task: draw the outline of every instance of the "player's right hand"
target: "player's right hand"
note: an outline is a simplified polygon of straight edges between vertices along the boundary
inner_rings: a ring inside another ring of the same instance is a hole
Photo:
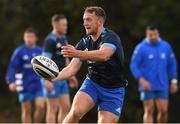
[[[9,90],[12,92],[16,92],[16,84],[14,83],[10,83],[9,86]]]
[[[142,86],[145,91],[146,89],[146,91],[151,89],[150,83],[142,77],[139,79],[139,81]]]
[[[47,81],[46,79],[45,84],[47,91],[53,91],[54,89],[53,83],[48,80]]]

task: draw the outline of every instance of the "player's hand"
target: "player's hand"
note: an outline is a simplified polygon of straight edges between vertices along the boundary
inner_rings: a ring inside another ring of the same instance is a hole
[[[150,83],[147,81],[142,77],[139,79],[139,81],[142,86],[145,91],[146,89],[146,91],[151,89]]]
[[[177,92],[178,90],[178,84],[173,84],[173,82],[170,86],[170,92],[173,94]]]
[[[78,83],[79,85],[77,78],[74,76],[70,78],[69,81],[69,86],[72,88],[78,88]]]
[[[76,48],[73,46],[68,44],[68,45],[62,47],[63,49],[61,52],[61,54],[65,57],[77,57],[78,53],[78,49],[77,51]]]
[[[12,92],[16,92],[16,84],[14,83],[10,83],[9,86],[10,91]]]
[[[47,80],[46,79],[45,84],[47,91],[53,91],[54,89],[53,83],[51,81]]]

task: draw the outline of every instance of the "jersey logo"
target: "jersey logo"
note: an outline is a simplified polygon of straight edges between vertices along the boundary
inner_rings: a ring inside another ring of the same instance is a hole
[[[153,54],[149,54],[148,58],[151,59],[155,58],[154,57],[154,55]]]
[[[23,60],[28,60],[29,58],[29,56],[28,55],[24,55],[23,58]]]
[[[36,53],[33,53],[32,56],[35,57],[36,55]]]
[[[161,53],[160,57],[161,59],[165,59],[166,58],[166,54],[165,53]]]
[[[56,48],[58,48],[62,47],[62,44],[61,43],[57,43]]]
[[[121,108],[120,107],[115,110],[119,113],[121,113]]]

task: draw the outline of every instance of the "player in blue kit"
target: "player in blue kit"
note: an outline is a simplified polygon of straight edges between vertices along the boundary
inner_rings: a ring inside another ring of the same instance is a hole
[[[71,45],[64,46],[62,52],[65,57],[73,57],[69,65],[60,72],[57,78],[54,79],[50,82],[54,82],[58,80],[63,80],[68,78],[76,74],[80,68],[83,60],[87,60],[88,68],[88,74],[81,87],[75,96],[73,102],[72,107],[69,113],[66,117],[63,122],[66,123],[76,123],[90,110],[97,104],[98,106],[98,123],[113,123],[117,122],[120,116],[122,109],[125,92],[125,88],[127,84],[127,82],[124,76],[124,55],[122,45],[120,39],[118,35],[112,31],[108,29],[103,27],[104,23],[105,23],[106,15],[104,11],[101,7],[92,6],[86,8],[83,17],[85,30],[87,35],[81,39],[79,43],[77,44],[76,48]]]
[[[67,80],[62,80],[64,81],[58,81],[54,84],[46,82],[45,85],[44,92],[47,97],[47,109],[46,122],[49,123],[55,123],[56,121],[56,116],[59,123],[61,123],[69,111],[70,109],[70,100],[68,84]],[[59,70],[61,70],[69,63],[69,59],[64,57],[61,54],[61,47],[67,44],[68,42],[66,36],[68,25],[68,24],[67,20],[65,16],[60,14],[55,14],[52,18],[52,25],[53,29],[51,33],[46,37],[44,45],[43,55],[48,57],[52,59],[58,66]],[[76,87],[79,85],[75,76],[73,76],[68,79],[69,81],[70,86],[75,87]],[[57,115],[58,113],[58,117]]]
[[[29,28],[25,30],[24,35],[24,41],[25,43],[17,48],[14,52],[11,58],[11,60],[7,71],[7,75],[6,79],[9,86],[10,91],[14,92],[18,92],[19,101],[21,104],[22,116],[21,114],[22,122],[25,123],[31,123],[32,121],[31,115],[32,109],[32,102],[34,99],[35,105],[34,122],[41,122],[43,121],[45,105],[45,100],[43,94],[42,86],[40,80],[40,79],[35,73],[32,68],[31,63],[31,59],[36,56],[41,54],[42,53],[42,49],[38,46],[36,44],[37,38],[35,30],[31,28]],[[17,73],[21,73],[23,75],[20,75],[20,74],[16,76]]]
[[[177,80],[177,65],[175,56],[173,51],[171,47],[168,43],[168,42],[160,38],[159,32],[157,27],[152,25],[153,26],[148,26],[146,30],[146,37],[135,49],[134,53],[132,57],[131,66],[131,70],[135,78],[139,83],[139,89],[141,97],[142,102],[143,100],[144,108],[144,115],[143,119],[144,123],[153,123],[153,113],[156,106],[158,111],[157,117],[157,121],[160,123],[163,123],[167,121],[168,103],[169,89],[171,93],[176,93],[178,89]],[[171,80],[171,83],[169,87],[169,84],[169,80]]]

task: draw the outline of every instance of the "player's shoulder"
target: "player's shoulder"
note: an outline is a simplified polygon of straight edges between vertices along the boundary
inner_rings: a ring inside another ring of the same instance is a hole
[[[15,51],[20,51],[18,52],[25,50],[26,49],[26,45],[24,44],[22,44],[16,48]]]
[[[39,51],[42,51],[42,47],[38,45],[36,45],[36,49]]]
[[[103,37],[101,38],[107,39],[108,38],[113,39],[117,39],[115,41],[119,40],[120,42],[120,38],[119,35],[112,30],[108,29],[109,28],[104,28],[101,36]]]
[[[84,44],[85,45],[89,43],[91,39],[90,36],[86,35],[82,37],[80,41],[80,43]]]
[[[17,47],[14,51],[14,54],[19,54],[23,53],[23,52],[25,49],[25,44],[21,44],[21,45]]]
[[[145,49],[146,49],[147,44],[145,40],[145,39],[142,40],[138,42],[140,43],[137,44],[135,49],[139,51]]]
[[[48,41],[52,42],[56,42],[57,38],[55,34],[51,32],[52,33],[50,33],[46,36],[45,41],[46,43],[47,41],[50,42]]]
[[[163,47],[171,47],[170,43],[168,42],[170,41],[165,40],[161,38],[160,37],[160,42]]]

